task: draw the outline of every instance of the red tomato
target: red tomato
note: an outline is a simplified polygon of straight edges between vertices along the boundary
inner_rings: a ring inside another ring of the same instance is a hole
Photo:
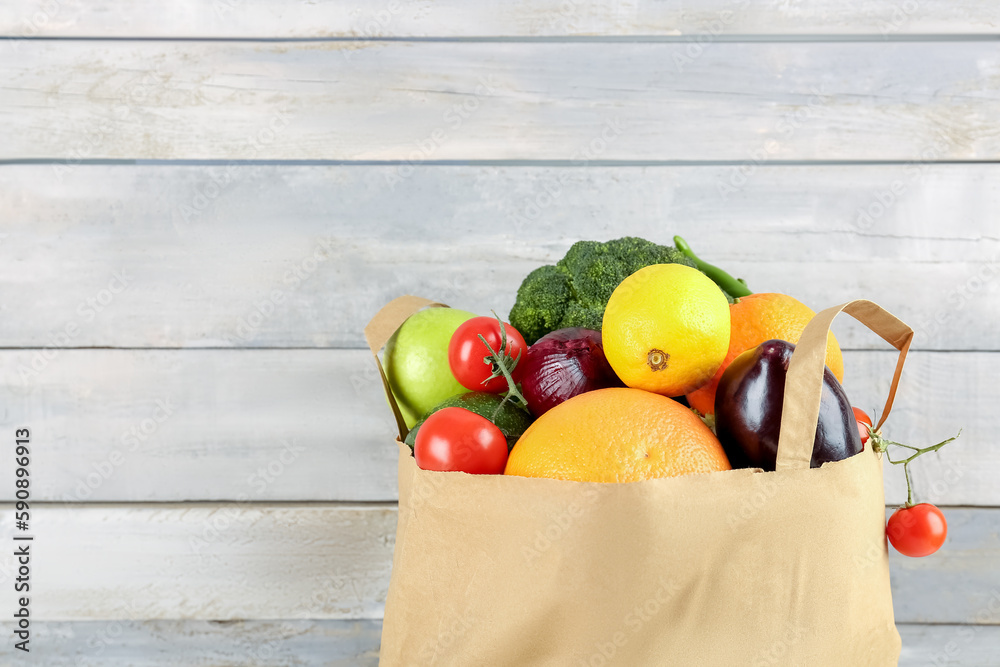
[[[461,471],[473,474],[503,474],[508,456],[507,439],[499,428],[486,418],[460,407],[448,407],[435,412],[428,417],[420,428],[415,439],[414,454],[418,467],[425,470],[448,471]]]
[[[451,338],[448,353],[450,369],[457,380],[466,388],[473,391],[483,391],[493,393],[502,393],[508,391],[508,383],[503,376],[494,378],[483,384],[492,374],[492,364],[484,363],[484,358],[490,354],[489,350],[478,337],[482,334],[493,350],[499,353],[501,345],[500,323],[495,317],[474,317],[460,325]],[[528,347],[518,330],[505,323],[504,327],[507,343],[505,356],[508,360],[508,371],[513,364],[513,360],[518,358]],[[514,382],[518,383],[523,372],[523,365],[519,363],[511,372]]]
[[[897,551],[904,555],[912,557],[922,557],[932,554],[938,550],[944,542],[947,534],[947,523],[942,513],[936,506],[926,503],[921,503],[908,508],[897,509],[889,519],[886,531],[890,542]]]
[[[872,420],[864,411],[856,407],[852,407],[856,419],[862,444],[865,444],[868,440],[870,436],[869,430],[872,426]]]

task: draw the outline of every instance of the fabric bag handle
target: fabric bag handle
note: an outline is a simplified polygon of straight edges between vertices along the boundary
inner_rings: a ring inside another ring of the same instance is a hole
[[[833,320],[841,312],[847,312],[898,350],[899,354],[888,396],[881,417],[874,428],[880,428],[891,410],[905,358],[914,336],[913,329],[875,303],[867,300],[859,299],[826,309],[815,315],[804,330],[790,360],[786,376],[776,464],[776,470],[809,469],[819,415],[828,335]]]
[[[397,402],[392,392],[378,353],[408,317],[426,307],[449,307],[444,304],[413,295],[404,295],[396,298],[381,308],[364,328],[364,335],[372,353],[382,381],[383,388],[396,421],[400,440],[404,440],[409,432]]]

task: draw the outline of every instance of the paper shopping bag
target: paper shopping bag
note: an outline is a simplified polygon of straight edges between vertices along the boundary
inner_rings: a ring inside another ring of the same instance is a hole
[[[809,468],[819,409],[827,335],[835,315],[845,310],[899,349],[899,358],[882,419],[888,415],[913,331],[871,301],[858,300],[820,312],[808,325],[796,347],[787,373],[776,471],[745,469],[618,484],[418,470],[408,447],[399,444],[399,513],[392,572],[384,618],[380,662],[385,667],[425,665],[516,667],[535,665],[576,667],[625,666],[881,666],[897,664],[901,644],[893,619],[885,527],[881,458],[869,447],[845,460]],[[374,354],[408,315],[433,303],[414,297],[400,297],[380,312],[365,331]],[[389,399],[404,437],[405,426],[385,381]]]

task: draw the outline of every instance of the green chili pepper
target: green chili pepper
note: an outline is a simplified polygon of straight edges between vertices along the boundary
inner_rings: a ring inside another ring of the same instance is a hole
[[[710,278],[723,290],[734,298],[743,297],[753,294],[744,280],[735,278],[723,270],[698,258],[684,239],[676,235],[673,239],[676,248],[695,263],[698,269]]]

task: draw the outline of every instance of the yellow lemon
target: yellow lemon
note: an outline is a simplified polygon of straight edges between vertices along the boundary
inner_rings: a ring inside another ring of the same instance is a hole
[[[678,264],[659,264],[645,267],[631,275],[617,287],[610,298],[603,317],[602,338],[606,357],[617,375],[626,385],[668,396],[677,396],[693,391],[710,380],[725,360],[730,340],[730,309],[725,295],[713,281],[696,269]]]

